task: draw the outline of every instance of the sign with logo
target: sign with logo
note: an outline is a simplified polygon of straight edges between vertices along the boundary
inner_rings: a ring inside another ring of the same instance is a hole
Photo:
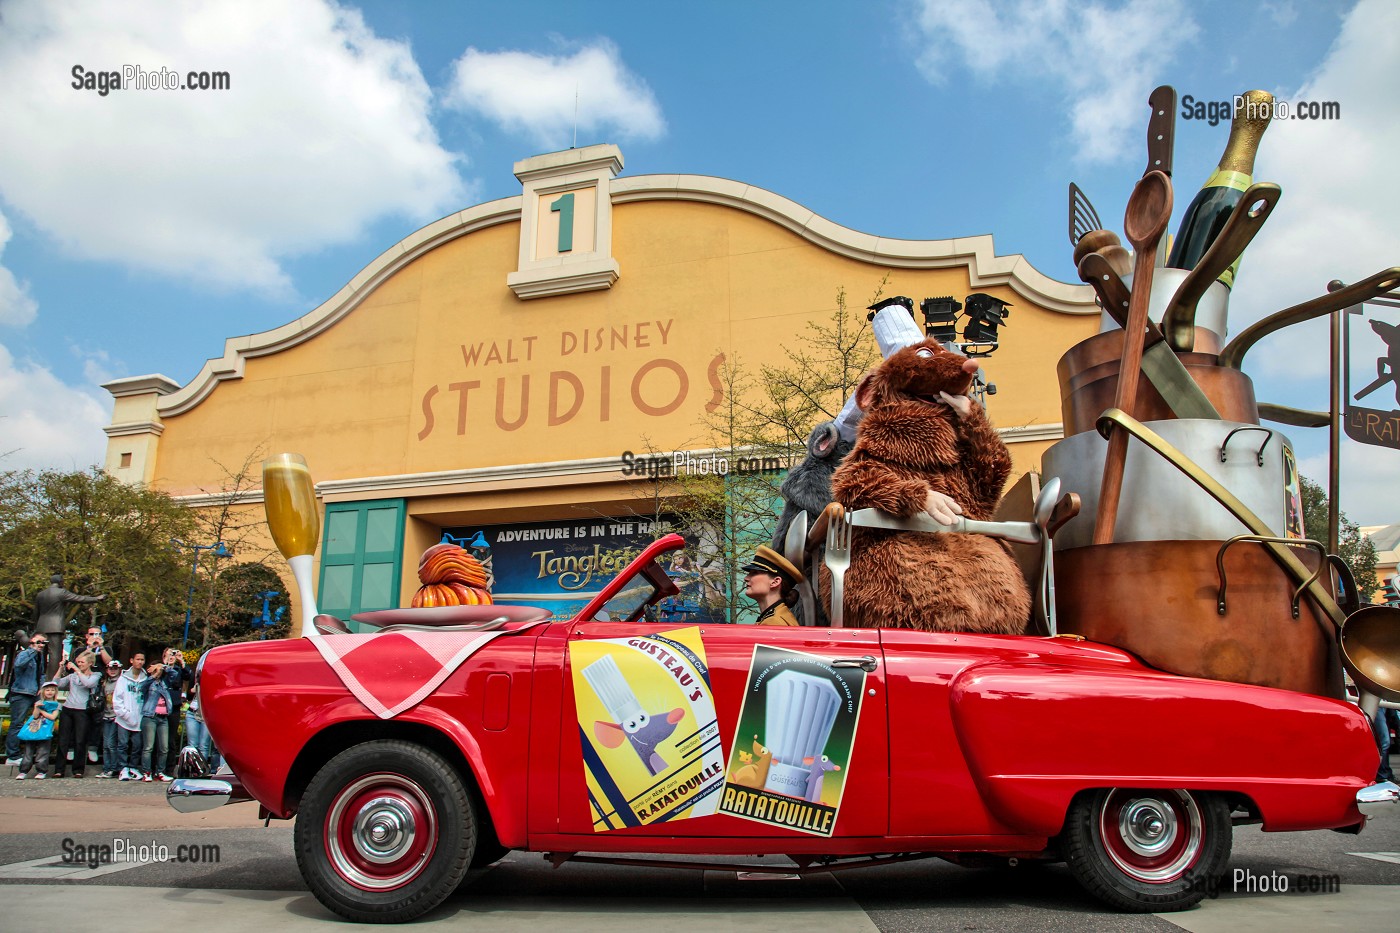
[[[459,540],[471,542],[466,546],[482,561],[492,579],[492,598],[498,603],[539,606],[550,609],[556,619],[568,619],[578,612],[652,542],[674,530],[670,519],[655,520],[633,517],[601,517],[485,526],[445,528],[444,532]],[[712,620],[699,601],[702,577],[695,568],[692,547],[659,557],[658,561],[682,590],[680,598],[667,600],[649,617],[660,621],[703,622]],[[637,585],[650,587],[643,579]]]
[[[864,687],[865,672],[858,668],[835,668],[827,658],[760,644],[754,649],[718,812],[768,825],[826,837],[832,836],[849,775]]]
[[[1352,321],[1354,317],[1366,317],[1364,305],[1346,314],[1346,404],[1343,427],[1350,438],[1361,443],[1400,450],[1400,326],[1374,317],[1367,319],[1365,329]]]
[[[593,828],[599,831],[714,814],[724,782],[724,759],[705,652],[697,626],[643,636],[571,642],[569,655]]]

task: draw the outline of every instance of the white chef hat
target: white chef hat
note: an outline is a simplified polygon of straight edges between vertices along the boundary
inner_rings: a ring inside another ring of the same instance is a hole
[[[883,358],[887,359],[894,353],[903,348],[925,340],[924,331],[918,327],[912,316],[913,304],[909,297],[897,296],[878,303],[870,308],[874,313],[872,320],[872,329]]]
[[[926,335],[916,324],[912,316],[913,302],[905,296],[896,296],[877,303],[869,308],[873,312],[872,329],[883,358],[887,359],[898,350],[923,341]],[[841,438],[847,441],[855,441],[856,427],[863,415],[852,393],[835,420],[835,425]]]

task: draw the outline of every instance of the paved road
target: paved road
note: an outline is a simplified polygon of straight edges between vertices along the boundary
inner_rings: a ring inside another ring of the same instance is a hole
[[[748,879],[734,872],[628,869],[577,863],[553,869],[537,855],[517,853],[469,879],[462,892],[425,919],[430,926],[482,921],[500,933],[517,930],[539,933],[542,924],[569,931],[679,930],[699,923],[708,931],[878,931],[888,933],[935,931],[1195,931],[1199,933],[1400,930],[1400,811],[1374,819],[1360,837],[1333,833],[1263,834],[1255,826],[1236,829],[1232,867],[1257,879],[1282,874],[1296,888],[1298,876],[1337,877],[1341,889],[1331,894],[1265,894],[1225,890],[1192,911],[1168,915],[1126,916],[1108,912],[1081,894],[1063,867],[969,870],[933,860],[793,879]],[[18,930],[46,928],[74,904],[72,885],[101,888],[98,900],[108,917],[141,917],[141,929],[160,928],[197,914],[200,931],[322,927],[334,918],[307,893],[295,866],[289,823],[262,828],[253,805],[238,805],[191,816],[178,815],[163,805],[163,786],[84,780],[15,783],[0,775],[0,884],[6,885],[4,927]],[[87,855],[91,846],[119,845],[139,855],[141,846],[198,860],[99,865],[62,862],[64,854]]]

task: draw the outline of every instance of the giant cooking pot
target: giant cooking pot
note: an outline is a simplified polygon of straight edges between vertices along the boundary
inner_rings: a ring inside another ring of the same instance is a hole
[[[1290,442],[1277,430],[1250,423],[1201,419],[1178,419],[1151,422],[1147,425],[1233,493],[1278,536],[1302,536],[1301,503],[1296,466]],[[1129,439],[1119,510],[1113,540],[1117,542],[1180,540],[1221,540],[1253,532],[1184,474],[1142,444]],[[1059,477],[1067,490],[1080,494],[1081,512],[1055,535],[1056,551],[1091,545],[1096,517],[1107,441],[1095,431],[1085,431],[1054,444],[1042,457],[1042,475]]]

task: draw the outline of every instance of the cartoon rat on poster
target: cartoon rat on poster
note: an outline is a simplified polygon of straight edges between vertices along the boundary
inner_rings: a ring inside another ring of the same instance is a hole
[[[942,524],[952,523],[956,512],[972,519],[991,520],[1011,467],[1011,455],[979,405],[967,396],[979,363],[950,351],[931,338],[897,350],[860,382],[855,399],[864,412],[854,448],[833,477],[833,497],[849,511],[873,507],[903,518],[925,511]],[[856,528],[845,594],[845,624],[850,627],[899,627],[933,631],[1020,633],[1027,629],[1031,603],[1025,580],[1005,543],[979,534],[943,534]]]

